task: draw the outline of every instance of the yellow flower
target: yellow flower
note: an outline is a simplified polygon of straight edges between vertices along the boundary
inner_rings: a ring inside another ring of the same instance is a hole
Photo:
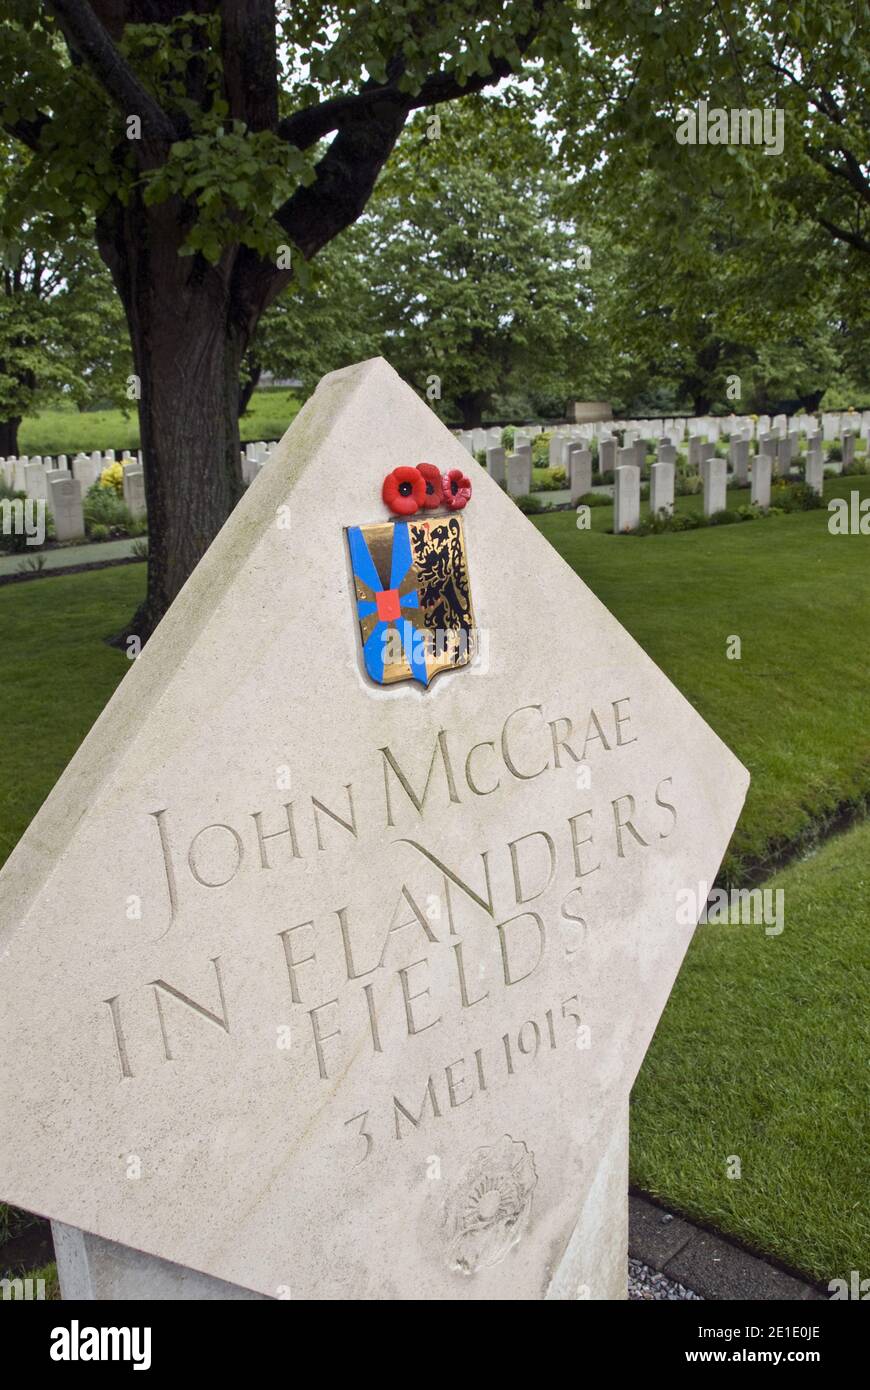
[[[113,489],[119,497],[123,495],[123,468],[120,462],[114,461],[101,472],[100,479],[100,486],[109,489]]]

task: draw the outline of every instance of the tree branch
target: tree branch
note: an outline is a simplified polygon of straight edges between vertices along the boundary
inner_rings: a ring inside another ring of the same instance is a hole
[[[137,115],[142,123],[142,140],[136,143],[151,157],[164,158],[168,147],[180,137],[171,119],[154,98],[143,86],[120,52],[86,0],[49,0],[49,6],[71,47],[80,53],[99,82],[124,115]]]
[[[836,225],[818,214],[817,219],[820,225],[828,231],[832,237],[845,243],[864,253],[870,253],[870,240],[856,232],[851,232]]]
[[[417,94],[400,92],[397,84],[402,68],[401,55],[397,55],[392,64],[391,80],[385,84],[371,84],[360,91],[331,98],[313,107],[306,108],[279,122],[278,135],[301,149],[306,149],[331,132],[340,129],[344,121],[365,115],[375,103],[388,99],[407,103],[407,111],[435,105],[467,95],[477,94],[487,86],[512,74],[514,67],[507,58],[491,57],[486,74],[474,74],[463,83],[453,73],[443,71],[427,76]],[[517,36],[516,43],[521,55],[525,54],[539,33],[539,26],[534,25],[522,35]],[[536,0],[536,10],[540,19],[547,6],[548,0]]]

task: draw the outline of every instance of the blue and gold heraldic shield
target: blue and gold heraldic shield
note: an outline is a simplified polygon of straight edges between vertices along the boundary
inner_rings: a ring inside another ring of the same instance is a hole
[[[474,625],[463,522],[457,515],[347,527],[346,531],[353,575],[354,592],[365,669],[373,681],[385,685],[412,678],[426,687],[437,673],[466,666],[474,653]]]

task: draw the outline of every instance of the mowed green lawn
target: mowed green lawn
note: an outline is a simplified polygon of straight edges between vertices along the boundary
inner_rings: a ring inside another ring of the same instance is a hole
[[[859,1035],[868,1010],[859,993],[859,962],[866,957],[868,829],[858,827],[775,881],[786,889],[786,925],[781,937],[766,936],[761,926],[700,927],[634,1093],[632,1171],[634,1181],[679,1207],[820,1278],[870,1267],[870,1254],[857,1207],[867,1183],[858,1080],[865,1062]],[[534,522],[749,766],[754,782],[729,858],[736,873],[812,836],[840,803],[857,804],[870,790],[866,679],[870,615],[870,537],[830,536],[825,511],[679,534],[633,538],[577,530],[574,513],[556,513]],[[126,658],[101,640],[121,627],[143,594],[145,567],[132,566],[0,588],[0,859],[8,854],[126,669]],[[829,483],[827,493],[870,492],[870,478]],[[742,661],[726,660],[726,639],[736,633],[742,640]],[[726,1178],[726,1159],[733,1154],[741,1159],[741,1179]]]
[[[753,867],[776,863],[781,853],[811,842],[820,827],[842,807],[866,803],[870,791],[870,722],[867,717],[870,638],[870,536],[829,534],[827,509],[681,533],[632,537],[607,534],[612,508],[592,508],[593,530],[578,530],[573,511],[534,517],[535,524],[748,767],[753,776],[746,804],[723,869],[729,880],[742,881]],[[824,496],[870,495],[870,476],[827,481]],[[740,637],[741,660],[727,659],[728,638]],[[681,509],[697,504],[697,498],[679,498]],[[742,495],[729,493],[729,507]]]
[[[129,413],[116,409],[80,412],[71,406],[46,409],[24,420],[19,431],[19,450],[22,455],[34,456],[66,454],[70,456],[78,452],[134,450],[139,449],[139,431],[135,402],[131,402]],[[242,442],[278,439],[283,435],[300,407],[300,400],[294,392],[279,388],[268,388],[255,392],[240,423]]]
[[[633,1090],[631,1113],[631,1181],[668,1203],[823,1281],[870,1269],[867,1059],[870,1051],[870,958],[866,947],[870,916],[870,824],[865,822],[774,877],[764,888],[783,891],[783,932],[766,936],[764,925],[700,925]]]

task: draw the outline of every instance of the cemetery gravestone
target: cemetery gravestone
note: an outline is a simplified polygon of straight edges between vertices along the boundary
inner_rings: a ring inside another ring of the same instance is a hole
[[[532,471],[530,454],[524,451],[519,454],[512,454],[508,456],[506,465],[507,477],[507,489],[510,495],[515,497],[529,495],[531,491]]]
[[[752,504],[765,509],[770,506],[772,461],[768,454],[758,453],[752,462],[750,500]]]
[[[749,451],[749,440],[740,438],[735,438],[730,442],[729,449],[735,481],[741,484],[746,484],[748,477]]]
[[[615,438],[600,438],[598,446],[598,461],[599,473],[612,473],[615,469],[616,463],[617,444]]]
[[[506,481],[505,460],[505,449],[500,446],[487,449],[487,471],[496,483],[502,484]]]
[[[134,518],[139,519],[146,515],[146,506],[144,470],[137,465],[130,465],[123,469],[123,494],[124,500]]]
[[[712,457],[703,460],[701,465],[703,498],[703,511],[706,516],[710,516],[726,508],[726,464],[724,458]]]
[[[855,445],[855,435],[848,431],[843,433],[841,439],[843,471],[847,471],[854,461]]]
[[[823,465],[821,459],[814,455],[808,455],[805,464],[805,484],[821,497],[823,489]]]
[[[62,1283],[83,1260],[90,1297],[158,1296],[173,1264],[178,1297],[213,1296],[221,1279],[233,1297],[451,1300],[625,1297],[628,1094],[694,929],[679,912],[685,888],[714,880],[746,792],[747,772],[628,634],[395,372],[379,359],[325,377],[213,543],[0,874],[0,993],[4,1022],[0,1101],[0,1198],[55,1219]],[[422,460],[470,474],[474,492],[466,508],[390,521],[381,491],[385,476]],[[429,597],[430,550],[446,552],[455,593],[447,670],[436,676],[444,616],[423,610],[423,652],[413,650],[420,588]],[[576,773],[594,765],[591,789]]]
[[[568,450],[570,500],[575,506],[579,499],[591,491],[592,483],[592,465],[591,452],[585,447],[581,445],[571,445]]]
[[[675,466],[673,462],[660,461],[652,465],[650,479],[650,508],[653,515],[663,512],[672,515],[674,508]]]
[[[34,500],[41,500],[48,503],[48,487],[45,472],[40,461],[33,460],[24,466],[24,489],[28,498]]]
[[[628,463],[617,467],[615,474],[614,501],[614,533],[619,534],[635,530],[640,520],[640,471],[636,465]],[[622,451],[633,455],[633,450]]]
[[[85,534],[82,501],[81,485],[64,470],[60,470],[49,480],[50,506],[54,520],[56,540],[61,541],[68,541],[82,538]]]

